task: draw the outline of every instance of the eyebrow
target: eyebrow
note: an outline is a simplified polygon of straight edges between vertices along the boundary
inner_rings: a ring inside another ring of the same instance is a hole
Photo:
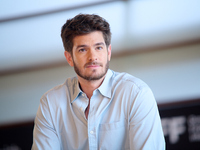
[[[104,47],[105,43],[101,42],[99,43],[97,43],[93,46],[103,45]]]
[[[100,42],[93,45],[95,46],[99,46],[100,45],[104,46],[106,44],[102,42]],[[84,47],[87,47],[87,45],[78,45],[76,48],[76,49]]]
[[[75,48],[77,49],[83,47],[87,47],[87,45],[79,45]]]

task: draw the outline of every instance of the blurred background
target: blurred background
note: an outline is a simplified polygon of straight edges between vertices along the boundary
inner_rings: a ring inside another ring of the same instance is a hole
[[[0,150],[13,149],[25,149],[31,146],[33,122],[39,105],[40,97],[47,91],[55,86],[64,82],[67,78],[75,75],[74,70],[67,63],[64,56],[64,50],[60,36],[61,26],[69,19],[80,13],[98,14],[107,20],[111,24],[112,40],[112,58],[110,64],[110,68],[116,71],[123,72],[127,72],[145,81],[151,88],[158,104],[167,144],[167,149],[178,149],[183,145],[181,149],[194,148],[200,148],[200,40],[200,0],[194,0],[187,1],[177,0],[86,0],[42,0],[20,0],[16,1],[10,0],[1,0],[0,3],[0,131],[1,139]],[[29,140],[24,144],[24,139]]]

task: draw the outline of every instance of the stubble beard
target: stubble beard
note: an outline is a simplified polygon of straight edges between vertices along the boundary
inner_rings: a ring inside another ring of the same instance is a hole
[[[106,63],[104,71],[99,74],[95,75],[88,75],[84,75],[81,71],[77,66],[75,62],[74,63],[74,69],[77,75],[78,75],[82,78],[88,81],[93,81],[98,80],[104,77],[106,74],[108,70],[109,66],[109,62],[107,59],[107,63]],[[96,71],[98,70],[94,69],[91,71],[95,74],[95,72],[98,72]]]

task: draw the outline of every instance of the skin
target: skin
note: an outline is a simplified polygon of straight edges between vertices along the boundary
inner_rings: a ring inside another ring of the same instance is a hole
[[[102,32],[98,31],[95,31],[85,35],[76,36],[73,40],[73,45],[72,54],[66,51],[64,52],[66,59],[68,62],[70,66],[74,67],[75,71],[77,74],[78,80],[83,91],[87,96],[90,99],[93,93],[93,91],[99,87],[103,81],[105,77],[110,59],[111,59],[111,44],[107,47],[104,40]]]

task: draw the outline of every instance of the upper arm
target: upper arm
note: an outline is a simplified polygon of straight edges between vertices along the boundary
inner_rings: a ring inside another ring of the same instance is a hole
[[[139,91],[135,97],[133,107],[131,108],[129,122],[129,130],[130,148],[133,149],[141,149],[145,150],[148,149],[161,150],[165,149],[165,143],[159,114],[156,102],[153,93],[147,86]]]
[[[54,126],[52,119],[51,113],[49,107],[49,106],[46,99],[41,99],[40,103],[35,120],[35,124],[33,134],[33,143],[32,148],[33,150],[42,149],[46,149],[51,150],[56,149],[60,149],[60,145],[57,133]]]

